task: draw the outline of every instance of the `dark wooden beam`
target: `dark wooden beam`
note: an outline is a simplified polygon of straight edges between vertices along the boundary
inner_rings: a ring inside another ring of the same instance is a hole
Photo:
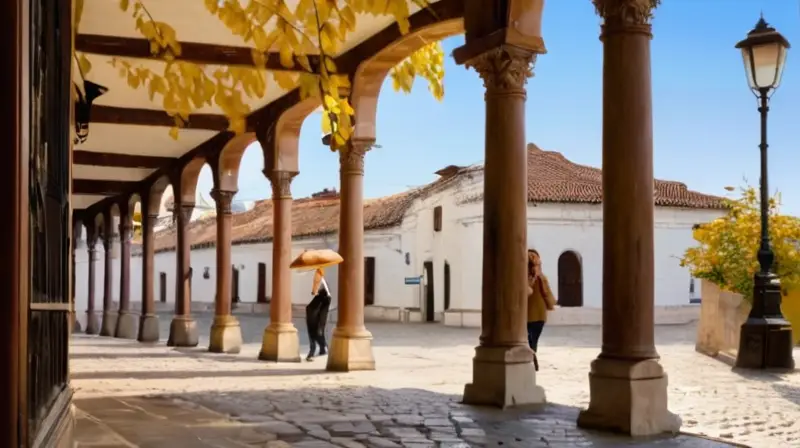
[[[91,123],[97,123],[172,127],[175,119],[162,110],[129,108],[98,105],[93,105],[91,109]],[[228,119],[224,115],[212,114],[191,114],[188,122],[183,128],[192,129],[223,131],[228,128]]]
[[[138,182],[103,180],[81,179],[73,179],[72,186],[72,194],[95,195],[115,195],[127,192],[135,188],[138,184]]]
[[[170,157],[137,155],[97,152],[91,151],[73,150],[73,164],[125,168],[141,168],[158,169],[167,166],[177,159]]]
[[[402,36],[398,27],[394,25],[388,27],[337,58],[336,63],[338,71],[344,73],[354,73],[359,63],[374,56],[378,52]],[[128,189],[125,193],[130,194],[150,185],[161,177],[175,172],[195,157],[208,155],[220,150],[232,137],[231,132],[221,132],[185,154],[167,167],[162,168],[148,176],[145,180]],[[415,13],[410,17],[411,27],[413,31],[440,21],[458,19],[463,16],[464,0],[440,0],[429,7]],[[299,89],[294,89],[248,116],[247,130],[261,130],[279,117],[281,113],[300,100]],[[121,198],[110,196],[87,208],[86,213],[92,215],[102,212]],[[92,53],[92,51],[82,50],[79,45],[78,50]],[[108,54],[103,51],[97,54]]]
[[[76,38],[75,44],[77,51],[94,54],[116,57],[122,57],[148,59],[164,59],[152,54],[149,41],[145,39],[103,35],[79,34]],[[253,48],[241,46],[229,46],[181,41],[181,54],[177,59],[201,64],[216,65],[229,65],[254,66],[252,54]],[[295,63],[294,67],[286,68],[280,62],[279,52],[268,52],[266,60],[266,68],[275,71],[298,71],[303,70],[301,66]],[[309,55],[309,60],[311,67],[317,67],[319,63],[319,57],[315,55]]]

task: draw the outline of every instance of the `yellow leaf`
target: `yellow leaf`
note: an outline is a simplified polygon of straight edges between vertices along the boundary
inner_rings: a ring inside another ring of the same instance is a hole
[[[177,140],[178,140],[179,136],[179,128],[177,127],[171,127],[169,131],[169,135],[172,139]]]
[[[269,42],[266,33],[263,28],[257,27],[252,30],[252,35],[253,41],[257,50],[264,52],[268,51]]]
[[[279,87],[284,90],[290,90],[296,87],[297,80],[297,76],[293,73],[285,71],[277,71],[273,73],[274,79]]]
[[[120,7],[122,11],[127,11],[129,7],[129,0],[120,0]]]
[[[281,65],[286,68],[292,68],[294,65],[293,52],[291,46],[285,41],[281,43],[279,52],[280,60]]]
[[[87,75],[91,70],[92,66],[90,61],[88,59],[85,54],[81,53],[78,58],[78,63],[80,71],[82,75],[83,76]]]

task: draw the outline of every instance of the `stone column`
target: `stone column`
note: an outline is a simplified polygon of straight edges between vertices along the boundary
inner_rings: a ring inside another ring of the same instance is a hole
[[[122,215],[120,219],[119,230],[121,250],[120,251],[120,300],[119,311],[115,335],[118,338],[131,339],[136,339],[138,334],[138,318],[132,311],[130,305],[130,265],[131,255],[132,221],[127,213]]]
[[[103,312],[102,323],[100,333],[101,336],[114,336],[115,334],[118,315],[113,308],[113,273],[112,246],[114,242],[111,220],[114,218],[108,215],[107,222],[104,222],[103,242],[104,252],[104,285]]]
[[[344,261],[339,267],[338,288],[339,300],[338,321],[331,341],[327,365],[327,370],[336,371],[375,370],[375,363],[372,348],[372,335],[364,326],[364,260],[363,183],[365,154],[371,147],[374,141],[354,140],[346,150],[340,150],[340,205],[339,250]]]
[[[239,353],[242,345],[242,334],[239,322],[231,313],[231,234],[232,220],[231,203],[236,192],[213,189],[210,194],[216,203],[216,224],[217,230],[216,253],[216,283],[215,314],[210,333],[210,340],[209,351],[217,353]]]
[[[88,261],[87,272],[88,270],[86,325],[86,334],[93,335],[98,334],[100,327],[95,305],[96,275],[96,236],[87,231],[87,241]]]
[[[176,290],[175,299],[176,303],[175,314],[171,323],[167,346],[186,347],[194,347],[198,345],[198,333],[197,324],[191,315],[191,266],[190,259],[191,241],[188,229],[192,213],[195,205],[176,202],[174,208],[174,212],[177,216],[176,222],[177,232],[176,257]]]
[[[272,289],[270,307],[270,323],[264,331],[259,359],[268,361],[283,362],[300,362],[300,358],[298,333],[292,321],[292,290],[290,264],[292,260],[292,207],[291,182],[298,173],[283,171],[273,171],[266,174],[272,185],[273,218]]]
[[[70,312],[71,333],[79,333],[82,331],[81,326],[78,320],[75,307],[76,305],[76,251],[75,251],[78,239],[75,235],[75,230],[73,230],[73,236],[71,248],[71,289]]]
[[[157,342],[160,337],[159,322],[157,314],[155,312],[154,289],[154,229],[158,216],[154,215],[148,214],[142,222],[143,242],[142,265],[142,309],[139,324],[139,335],[138,340],[141,342]],[[145,204],[142,204],[142,209],[146,211]]]
[[[603,328],[601,354],[591,363],[589,408],[580,414],[578,424],[583,427],[616,431],[639,436],[680,430],[680,419],[667,410],[667,376],[659,363],[654,341],[654,195],[651,72],[650,52],[652,1],[596,0],[595,4],[604,21],[601,36],[604,51],[603,72],[603,283]]]
[[[486,109],[485,128],[485,162],[483,250],[482,331],[473,362],[473,382],[465,386],[464,403],[504,407],[545,402],[544,389],[537,385],[532,353],[527,342],[527,147],[525,135],[526,80],[531,76],[536,55],[533,51],[508,45],[503,45],[473,56],[464,62],[466,66],[475,69],[484,81]]]

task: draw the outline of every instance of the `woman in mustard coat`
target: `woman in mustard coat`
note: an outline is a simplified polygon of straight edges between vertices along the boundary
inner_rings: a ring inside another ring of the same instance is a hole
[[[527,324],[528,340],[530,348],[534,351],[534,364],[537,371],[539,370],[537,354],[538,350],[538,341],[541,335],[547,319],[547,314],[549,310],[553,310],[556,304],[556,301],[551,289],[547,278],[541,271],[541,259],[538,252],[534,250],[528,250],[528,315]]]

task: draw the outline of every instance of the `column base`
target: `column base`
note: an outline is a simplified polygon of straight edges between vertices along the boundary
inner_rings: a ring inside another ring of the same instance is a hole
[[[262,346],[258,358],[260,360],[274,362],[301,362],[298,332],[293,323],[288,323],[270,323],[264,330],[262,341]]]
[[[102,317],[102,322],[100,332],[100,336],[105,336],[112,337],[115,335],[118,316],[117,312],[108,311],[104,311]]]
[[[171,322],[169,335],[167,345],[171,347],[196,347],[199,342],[198,330],[196,321],[190,316],[174,316]]]
[[[86,322],[87,320],[85,332],[88,335],[95,335],[99,333],[100,326],[99,319],[96,313],[88,311],[86,313]]]
[[[789,322],[782,318],[750,318],[741,326],[740,335],[740,343],[735,365],[737,368],[756,369],[770,369],[793,370],[795,366],[793,355],[793,345],[792,328]]]
[[[139,323],[139,330],[138,341],[143,343],[158,342],[160,338],[160,329],[158,316],[154,314],[145,314],[140,316]]]
[[[327,363],[326,370],[330,371],[345,372],[365,370],[375,370],[375,362],[372,347],[372,335],[369,331],[362,327],[361,329],[351,330],[338,328],[334,329],[332,340],[330,344]]]
[[[224,315],[220,316],[215,316],[210,331],[210,342],[208,352],[221,353],[237,354],[241,351],[242,343],[242,333],[240,325],[237,319],[231,315]]]
[[[678,433],[682,423],[679,417],[668,410],[667,386],[668,382],[667,375],[657,360],[632,361],[598,358],[591,363],[590,382],[590,401],[588,409],[581,411],[577,421],[578,427],[622,433],[633,436],[649,436],[664,433]]]
[[[465,385],[463,403],[473,405],[494,406],[504,409],[509,407],[542,404],[546,403],[546,397],[544,389],[536,384],[536,373],[533,361],[533,352],[526,346],[503,347],[479,346],[475,350],[476,354],[473,360],[473,379],[472,383]]]
[[[82,328],[79,321],[78,321],[76,312],[71,310],[70,314],[71,326],[71,332],[74,333],[80,333],[82,332]]]
[[[115,338],[130,339],[137,339],[138,333],[138,316],[128,311],[121,311],[118,316],[115,334]]]

